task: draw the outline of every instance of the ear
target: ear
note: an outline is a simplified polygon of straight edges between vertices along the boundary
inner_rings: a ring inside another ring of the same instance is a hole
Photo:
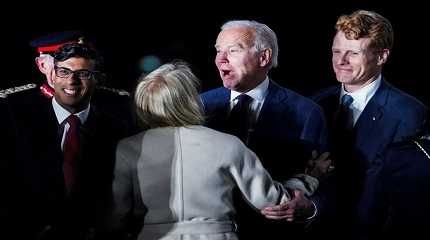
[[[45,59],[41,57],[36,57],[35,60],[35,62],[40,72],[42,72],[44,75],[46,72],[46,70]]]
[[[267,48],[262,51],[259,57],[259,64],[261,67],[265,67],[269,65],[271,61],[272,55],[272,49]]]
[[[388,49],[383,49],[379,52],[378,57],[378,66],[380,66],[384,64],[385,64],[385,63],[388,59],[390,52],[390,50]]]
[[[45,75],[48,83],[51,87],[53,87],[53,83],[52,81],[54,72],[53,69],[53,58],[50,56],[40,56],[35,58],[35,62],[38,67],[39,71]]]

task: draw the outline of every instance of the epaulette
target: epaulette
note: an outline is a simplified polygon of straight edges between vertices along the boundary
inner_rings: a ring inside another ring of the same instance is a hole
[[[97,89],[100,89],[105,90],[110,92],[115,93],[122,96],[130,96],[130,93],[124,90],[120,89],[111,88],[103,86],[97,86]]]
[[[0,97],[2,98],[6,98],[8,95],[23,91],[31,89],[36,88],[37,85],[33,83],[29,84],[23,85],[22,86],[14,87],[2,90],[0,90]]]

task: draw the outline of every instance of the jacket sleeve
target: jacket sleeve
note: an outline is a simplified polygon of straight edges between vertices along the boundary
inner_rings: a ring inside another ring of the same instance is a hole
[[[228,170],[244,197],[250,205],[257,209],[261,209],[267,206],[275,205],[290,198],[287,192],[279,182],[273,181],[269,173],[265,170],[257,156],[242,143],[237,138],[237,147],[236,147],[232,157],[233,161]]]

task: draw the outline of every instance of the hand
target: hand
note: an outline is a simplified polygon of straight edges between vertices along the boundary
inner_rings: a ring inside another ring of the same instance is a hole
[[[266,218],[271,219],[278,220],[285,219],[290,222],[297,220],[304,220],[312,216],[316,210],[313,205],[311,201],[305,197],[302,191],[298,190],[294,190],[294,196],[292,200],[285,203],[270,207],[267,207],[261,210],[261,214],[263,214]]]
[[[329,159],[330,154],[329,152],[325,152],[322,154],[318,156],[318,154],[316,150],[312,151],[312,156],[310,160],[308,161],[308,165],[305,171],[305,173],[314,177],[319,178],[327,173],[331,168],[331,164],[332,162],[330,158]]]

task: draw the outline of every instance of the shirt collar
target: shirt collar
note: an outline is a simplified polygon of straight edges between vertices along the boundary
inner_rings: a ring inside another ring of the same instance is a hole
[[[53,97],[52,100],[52,105],[59,124],[63,123],[64,120],[68,118],[71,114],[70,112],[65,109],[56,101],[55,97]],[[90,109],[90,104],[88,104],[87,108],[79,112],[74,114],[75,115],[79,118],[82,124],[85,123],[88,117]]]
[[[347,94],[353,97],[354,100],[351,105],[356,108],[360,109],[364,109],[364,108],[369,101],[374,95],[379,87],[380,86],[382,77],[380,75],[376,78],[377,79],[366,86],[351,93],[346,92],[343,84],[341,90],[340,99],[341,99],[343,95]]]
[[[263,101],[267,94],[268,90],[269,83],[269,79],[267,76],[266,79],[253,89],[245,93],[247,95],[251,97],[255,100],[259,101]],[[238,96],[243,93],[238,92],[233,90],[231,90],[230,101],[233,101]]]

